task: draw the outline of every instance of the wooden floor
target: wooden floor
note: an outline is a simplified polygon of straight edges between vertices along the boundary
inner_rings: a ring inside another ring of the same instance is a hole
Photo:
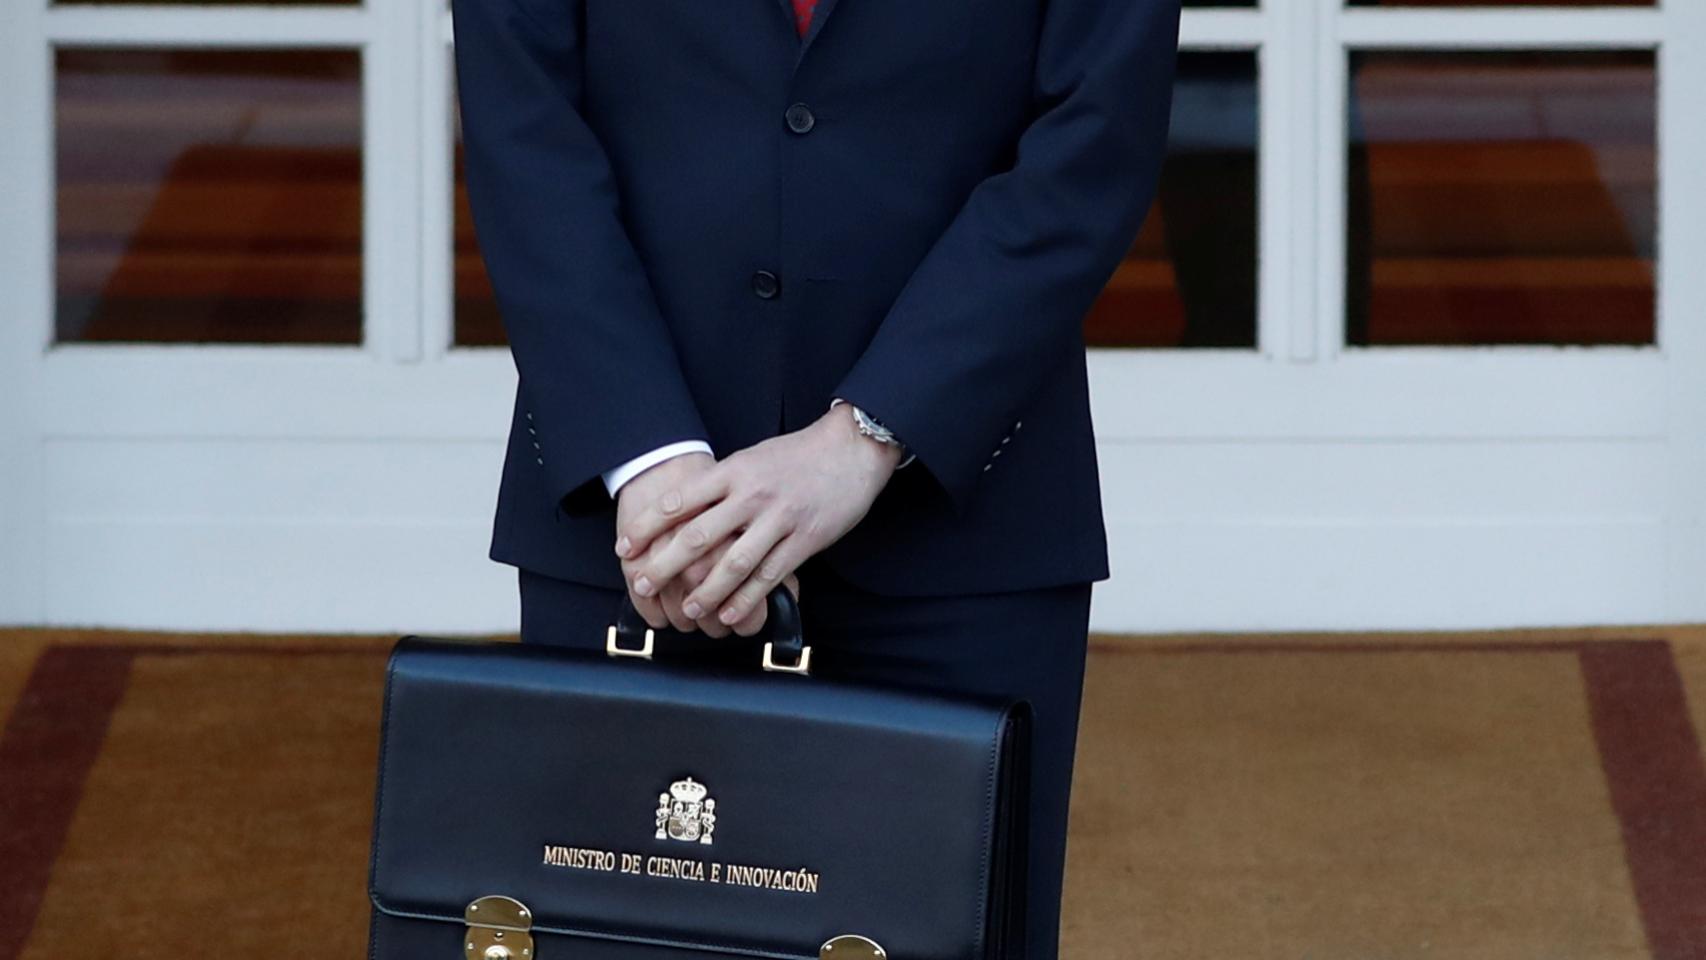
[[[1706,768],[1697,734],[1706,717],[1706,627],[1432,634],[1094,637],[1075,790],[1063,956],[1070,958],[1265,958],[1302,960],[1706,958]],[[359,956],[364,948],[366,859],[385,638],[288,637],[23,630],[0,633],[0,959]]]

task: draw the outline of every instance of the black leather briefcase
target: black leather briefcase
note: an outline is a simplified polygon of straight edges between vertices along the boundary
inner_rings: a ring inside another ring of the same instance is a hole
[[[682,960],[741,957],[781,960],[998,960],[1021,955],[1028,710],[1023,702],[991,702],[813,678],[792,595],[780,588],[771,596],[763,662],[746,671],[671,663],[666,649],[652,663],[653,637],[624,598],[601,654],[555,646],[403,637],[392,650],[386,682],[370,874],[371,960]]]

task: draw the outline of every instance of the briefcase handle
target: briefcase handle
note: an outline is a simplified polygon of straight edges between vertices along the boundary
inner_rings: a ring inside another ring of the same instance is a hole
[[[763,646],[761,665],[764,671],[809,675],[811,647],[803,643],[801,620],[797,600],[785,586],[777,585],[767,597],[767,616],[765,628],[769,638]],[[606,651],[609,656],[651,659],[654,651],[655,632],[637,612],[628,593],[623,590],[615,620],[607,629]],[[780,663],[778,653],[784,658]]]

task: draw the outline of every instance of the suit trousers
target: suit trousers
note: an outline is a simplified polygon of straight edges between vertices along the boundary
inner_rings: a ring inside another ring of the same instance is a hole
[[[1029,700],[1034,714],[1026,898],[1026,960],[1056,960],[1070,790],[1084,674],[1091,582],[1009,592],[895,598],[863,591],[839,578],[815,556],[797,570],[803,638],[813,647],[813,676],[882,684],[907,684],[969,694],[1017,695]],[[601,649],[623,594],[618,590],[558,579],[521,568],[519,574],[521,641]],[[733,634],[719,640],[697,632],[685,635],[668,628],[656,634],[660,659],[751,664],[756,671],[762,637],[746,638]]]

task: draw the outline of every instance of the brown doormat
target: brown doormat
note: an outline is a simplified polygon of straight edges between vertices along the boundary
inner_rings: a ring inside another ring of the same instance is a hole
[[[1149,958],[1396,960],[1400,958],[1706,958],[1706,772],[1686,691],[1706,655],[1656,639],[1537,642],[1158,642],[1099,637],[1093,646],[1075,791],[1063,953],[1070,960]],[[365,873],[386,638],[217,638],[132,634],[66,636],[25,631],[0,637],[0,959],[360,956],[366,941]]]

